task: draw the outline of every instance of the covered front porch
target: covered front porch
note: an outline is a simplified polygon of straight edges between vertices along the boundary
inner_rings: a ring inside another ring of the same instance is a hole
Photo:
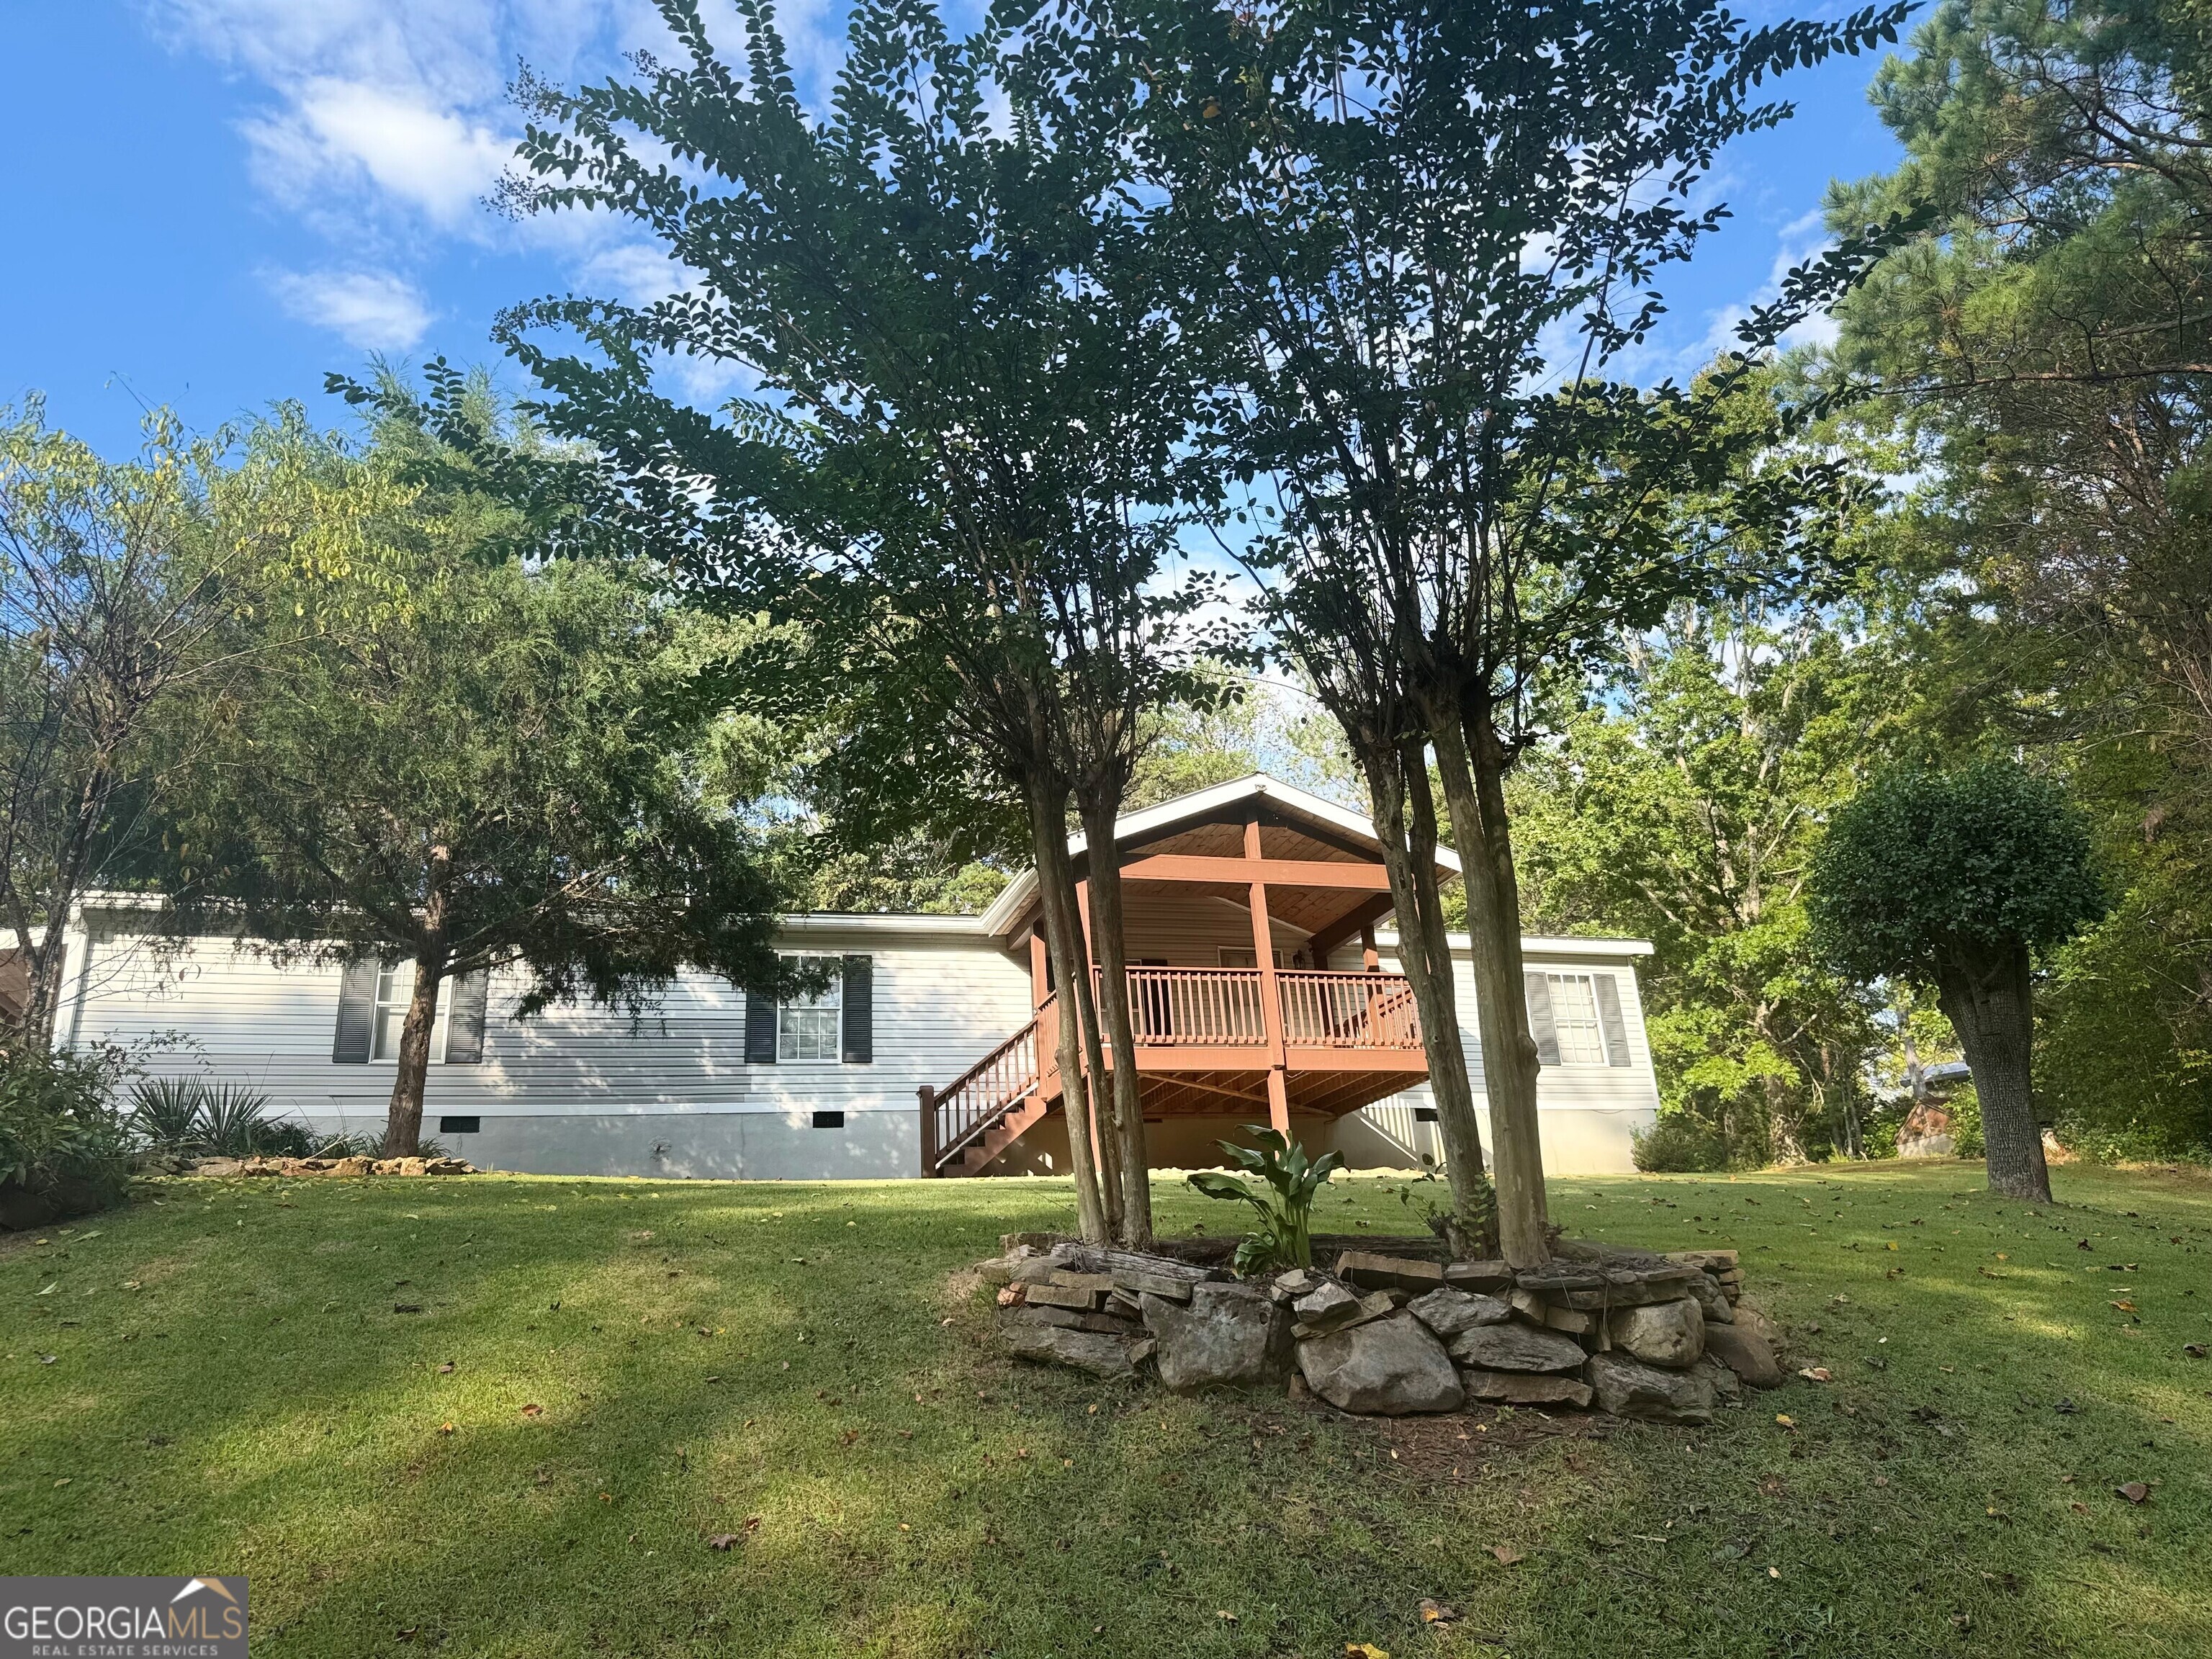
[[[1294,1119],[1331,1121],[1422,1083],[1427,1073],[1419,1021],[1408,981],[1379,969],[1373,927],[1391,910],[1387,875],[1373,844],[1330,825],[1275,814],[1248,795],[1214,811],[1156,825],[1126,820],[1122,854],[1129,957],[1127,984],[1143,1110],[1147,1125],[1231,1115],[1294,1133]],[[1065,1092],[1056,1051],[1066,1000],[1053,984],[1033,900],[1014,937],[1029,956],[1036,1015],[1028,1024],[957,1079],[921,1091],[922,1173],[947,1176],[979,1174],[1057,1109]],[[1077,874],[1086,935],[1090,927],[1088,854],[1079,848]]]

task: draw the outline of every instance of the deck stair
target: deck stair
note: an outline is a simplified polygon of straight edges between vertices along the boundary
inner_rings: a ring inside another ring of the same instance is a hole
[[[933,1176],[971,1176],[982,1170],[1045,1115],[1050,1103],[1044,1095],[1037,1048],[1039,1018],[1035,1018],[930,1100],[925,1111],[924,1174]]]

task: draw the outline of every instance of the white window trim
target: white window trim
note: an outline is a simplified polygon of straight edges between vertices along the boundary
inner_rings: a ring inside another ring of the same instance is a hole
[[[825,962],[832,969],[828,985],[820,997],[801,1003],[780,1000],[776,1006],[776,1058],[778,1065],[836,1066],[843,1063],[843,985],[842,957],[820,953],[792,954],[786,959],[802,966]],[[800,1033],[787,1033],[786,1021],[790,1016],[800,1013],[828,1016],[827,1053],[801,1055],[786,1046],[800,1041]]]
[[[1603,1068],[1610,1064],[1602,1016],[1596,996],[1594,975],[1590,973],[1546,969],[1546,978],[1551,991],[1553,1036],[1563,1067]],[[1587,1002],[1587,1018],[1578,1016],[1569,1019],[1564,1012],[1561,988],[1571,984],[1579,986]],[[1569,1057],[1569,1032],[1577,1033],[1578,1042],[1586,1032],[1589,1052]]]
[[[412,996],[415,968],[411,963],[379,968],[370,1007],[371,1063],[396,1065],[406,1012]],[[450,1016],[453,977],[450,975],[440,983],[437,1008],[430,1040],[429,1064],[445,1064],[451,1025]],[[389,1024],[392,1037],[390,1052],[385,1052],[386,1014],[394,1015]]]

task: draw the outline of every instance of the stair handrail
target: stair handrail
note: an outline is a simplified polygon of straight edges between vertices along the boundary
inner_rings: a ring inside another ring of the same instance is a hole
[[[1042,1009],[1023,1027],[936,1094],[933,1103],[938,1129],[932,1151],[936,1167],[943,1167],[1036,1089],[1041,1078],[1035,1043]],[[962,1112],[958,1098],[993,1072],[1006,1070],[1005,1062],[1026,1044],[1026,1067],[1014,1069],[1001,1086],[1001,1092],[978,1108],[968,1109],[969,1121],[955,1130]]]

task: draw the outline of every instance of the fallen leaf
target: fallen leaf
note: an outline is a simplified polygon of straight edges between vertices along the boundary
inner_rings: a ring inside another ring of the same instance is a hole
[[[1501,1565],[1515,1565],[1525,1559],[1523,1553],[1503,1545],[1489,1546],[1490,1551]]]
[[[1819,1382],[1827,1382],[1832,1380],[1832,1375],[1828,1368],[1821,1366],[1802,1368],[1798,1374],[1801,1377]]]
[[[710,1548],[720,1552],[727,1552],[740,1540],[740,1534],[726,1533],[711,1535],[708,1540]]]
[[[1785,1413],[1778,1413],[1774,1419],[1777,1424],[1786,1428],[1795,1428],[1794,1418]]]
[[[2184,1344],[2183,1352],[2186,1356],[2201,1359],[2208,1357],[2208,1345],[2200,1343]]]
[[[1217,1610],[1217,1619],[1223,1622],[1232,1625],[1238,1623],[1237,1615],[1229,1610]]]
[[[1771,1579],[1779,1579],[1782,1575],[1778,1568],[1771,1565],[1767,1569],[1768,1577]]]
[[[1458,1621],[1463,1616],[1458,1609],[1439,1602],[1431,1598],[1423,1598],[1419,1604],[1420,1614],[1424,1624],[1445,1625]]]
[[[1386,1650],[1369,1643],[1346,1643],[1344,1649],[1345,1659],[1389,1659],[1389,1654]]]
[[[2148,1501],[2151,1491],[2145,1483],[2139,1481],[2130,1481],[2121,1485],[2115,1488],[2116,1493],[2132,1504],[2141,1504]]]
[[[422,1310],[422,1304],[395,1304],[393,1309],[394,1314],[420,1314]]]
[[[2072,1512],[2086,1516],[2091,1512],[2087,1505],[2078,1501],[2074,1501],[2069,1503],[2069,1508]]]
[[[528,1403],[520,1407],[521,1413],[526,1417],[536,1417],[543,1413],[543,1406],[536,1403]]]
[[[448,1361],[442,1364],[436,1368],[439,1375],[451,1374],[456,1370],[453,1362]]]
[[[2108,1304],[2118,1310],[2129,1312],[2136,1312],[2136,1305],[2129,1299],[2112,1300]]]
[[[438,1431],[441,1435],[452,1435],[456,1431],[454,1423],[448,1421],[442,1424]]]

